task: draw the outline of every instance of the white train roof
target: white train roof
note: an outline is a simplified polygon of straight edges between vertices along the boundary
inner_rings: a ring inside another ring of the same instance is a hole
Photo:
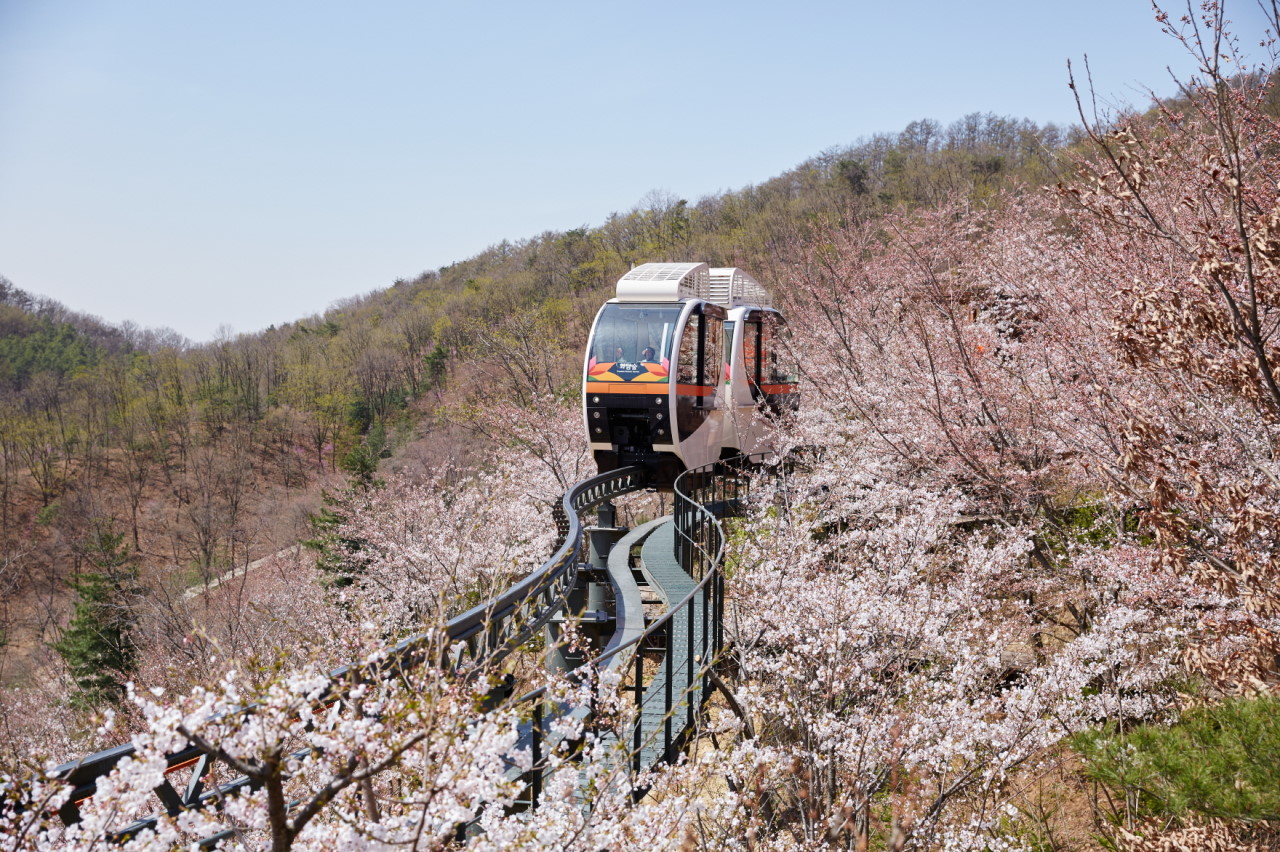
[[[771,306],[772,300],[767,290],[748,274],[736,267],[711,268],[705,263],[646,263],[632,269],[618,280],[615,300],[623,302],[669,302],[687,298],[698,298],[730,308],[745,305]]]
[[[709,269],[710,295],[703,298],[729,308],[747,305],[766,307],[772,307],[771,294],[751,276],[738,267],[721,267]]]

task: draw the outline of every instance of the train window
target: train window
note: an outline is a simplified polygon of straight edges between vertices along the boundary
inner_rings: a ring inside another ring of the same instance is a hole
[[[590,355],[597,363],[620,362],[637,362],[643,359],[659,362],[669,359],[681,305],[625,304],[607,304],[597,320]],[[646,349],[654,350],[651,357]]]
[[[702,322],[703,317],[697,314],[691,314],[687,320],[680,343],[679,357],[677,363],[677,382],[689,384],[700,383],[698,373],[699,350]]]
[[[681,341],[677,370],[677,383],[713,386],[720,384],[724,363],[723,320],[714,316],[694,314],[689,315]]]
[[[731,368],[733,356],[735,321],[727,321],[723,323],[724,335],[724,344],[723,355],[725,379],[729,383],[732,379]]]
[[[754,398],[758,398],[760,392],[759,388],[760,380],[760,341],[762,329],[762,323],[758,320],[745,322],[743,336],[743,366]]]
[[[784,340],[786,333],[786,324],[779,319],[770,318],[761,328],[760,367],[760,379],[763,384],[793,384],[798,382],[798,371],[790,359]]]
[[[706,353],[702,367],[699,383],[705,386],[715,386],[720,384],[724,365],[723,322],[719,317],[705,316],[704,322],[706,338],[704,352]]]

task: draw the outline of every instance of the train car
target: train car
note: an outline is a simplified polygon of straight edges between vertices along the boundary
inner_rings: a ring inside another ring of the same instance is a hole
[[[648,469],[653,487],[668,490],[681,472],[725,457],[765,450],[765,425],[761,418],[794,408],[798,400],[797,379],[777,344],[786,324],[764,287],[738,268],[712,268],[704,263],[646,263],[631,270],[618,281],[615,295],[597,313],[585,357],[583,395],[586,430],[600,472],[635,465]]]

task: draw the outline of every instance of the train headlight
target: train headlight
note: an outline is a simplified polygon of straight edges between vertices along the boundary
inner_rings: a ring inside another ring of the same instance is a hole
[[[665,400],[664,397],[655,397],[655,401],[654,399],[655,404],[659,405],[663,404]]]
[[[597,412],[592,412],[592,415],[593,419],[599,419],[601,415],[600,412],[596,411]]]
[[[598,404],[600,401],[600,397],[598,396],[593,396],[592,399],[593,404]]]
[[[661,428],[657,428],[657,433],[660,437],[661,436],[666,434],[665,429]]]
[[[596,435],[602,434],[603,430],[601,427],[597,427],[593,430]]]
[[[664,417],[663,413],[659,412],[655,414],[655,416],[657,420],[661,421]]]

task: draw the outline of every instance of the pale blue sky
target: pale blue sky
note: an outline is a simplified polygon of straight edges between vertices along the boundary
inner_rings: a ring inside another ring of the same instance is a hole
[[[171,327],[196,340],[210,339],[222,324],[244,333],[321,311],[330,303],[465,258],[499,241],[601,222],[657,188],[689,199],[766,180],[823,150],[929,117],[946,124],[972,111],[1067,124],[1075,121],[1065,64],[1088,55],[1099,91],[1113,102],[1144,103],[1144,87],[1171,92],[1166,66],[1185,74],[1191,67],[1173,41],[1159,32],[1147,0],[908,2],[595,2],[491,3],[126,0],[0,0],[0,272],[18,286],[111,321]],[[1254,0],[1228,0],[1237,31],[1256,43],[1262,28]]]

